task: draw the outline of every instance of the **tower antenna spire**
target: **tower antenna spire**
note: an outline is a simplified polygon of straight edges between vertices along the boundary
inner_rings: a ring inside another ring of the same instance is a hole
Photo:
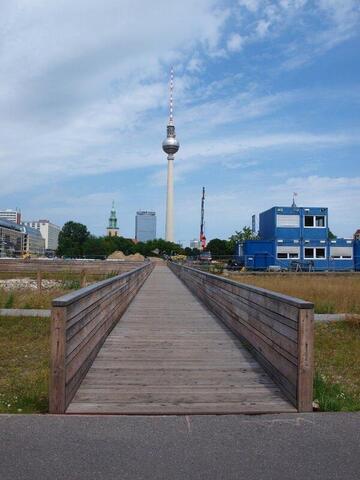
[[[174,71],[172,66],[171,68],[170,73],[170,77],[169,96],[169,125],[173,125],[173,99],[174,79]]]

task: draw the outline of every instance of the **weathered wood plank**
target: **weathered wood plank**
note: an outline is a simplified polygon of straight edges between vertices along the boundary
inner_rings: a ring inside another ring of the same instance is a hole
[[[313,391],[314,352],[313,341],[314,343],[314,315],[313,310],[300,310],[299,315],[299,337],[298,341],[299,355],[299,366],[298,389],[298,410],[301,412],[308,412],[312,411]]]
[[[65,398],[65,352],[66,346],[65,341],[66,319],[66,310],[55,307],[54,306],[52,310],[51,327],[51,338],[50,355],[50,377],[49,400],[49,409],[51,413],[63,413],[66,407]]]
[[[95,402],[71,403],[66,413],[75,414],[114,414],[115,411],[117,414],[136,415],[159,415],[204,414],[208,415],[225,414],[256,414],[279,413],[293,413],[297,410],[289,403],[285,401],[283,405],[278,400],[275,402],[268,402],[264,401],[252,402],[222,402],[220,406],[218,402],[194,403],[158,404],[160,403],[151,404],[147,402],[140,404],[133,405],[128,403],[121,403],[117,402],[104,404]]]

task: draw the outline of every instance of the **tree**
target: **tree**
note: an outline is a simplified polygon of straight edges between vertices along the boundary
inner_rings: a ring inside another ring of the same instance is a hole
[[[184,250],[184,254],[188,256],[189,257],[198,257],[200,253],[201,253],[199,249],[195,248],[186,247]]]
[[[227,240],[222,240],[218,238],[216,238],[209,241],[206,247],[206,251],[210,251],[213,257],[230,255],[233,253]]]
[[[70,221],[65,223],[62,229],[59,234],[58,244],[57,255],[71,257],[82,257],[84,253],[83,249],[85,241],[89,238],[90,234],[86,226],[80,223]]]
[[[333,233],[329,228],[328,233],[328,240],[334,240],[338,237],[334,234]]]
[[[235,234],[229,237],[229,242],[231,246],[233,252],[235,248],[237,243],[242,242],[246,240],[255,240],[259,238],[259,236],[258,235],[253,233],[251,228],[247,226],[244,226],[242,230],[243,231],[236,231]]]
[[[92,258],[106,258],[107,254],[107,250],[105,242],[103,237],[96,237],[92,235],[91,234],[85,242],[84,241],[83,249],[83,253],[85,257]]]
[[[106,251],[106,255],[109,255],[115,251],[122,251],[125,255],[129,255],[137,252],[136,247],[132,240],[122,237],[115,237],[105,236],[103,238],[105,246]]]
[[[144,254],[148,256],[152,255],[154,251],[158,251],[160,255],[166,254],[167,255],[182,254],[185,252],[179,244],[178,244],[161,239],[155,239],[145,242],[147,243],[141,243],[141,242],[136,245],[137,251]]]

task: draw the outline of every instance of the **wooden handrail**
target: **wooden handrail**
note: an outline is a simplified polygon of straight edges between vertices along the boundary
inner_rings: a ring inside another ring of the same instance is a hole
[[[286,397],[295,405],[299,412],[312,411],[314,356],[313,338],[314,318],[313,303],[250,285],[240,283],[169,261],[168,265],[197,296],[242,340],[264,369],[280,387]]]
[[[154,265],[150,261],[130,271],[102,281],[68,294],[53,300],[52,305],[51,336],[51,356],[49,405],[50,413],[64,413],[106,338],[152,270]]]

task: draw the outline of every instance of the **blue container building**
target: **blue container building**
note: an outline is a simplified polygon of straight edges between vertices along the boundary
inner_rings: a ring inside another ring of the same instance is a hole
[[[268,270],[272,265],[282,269],[295,270],[315,270],[319,271],[334,270],[342,271],[355,270],[360,270],[360,240],[340,238],[333,239],[329,238],[328,209],[321,207],[298,207],[294,205],[290,207],[275,206],[259,215],[259,239],[242,242],[237,245],[235,254],[238,261],[248,269],[257,270]]]

